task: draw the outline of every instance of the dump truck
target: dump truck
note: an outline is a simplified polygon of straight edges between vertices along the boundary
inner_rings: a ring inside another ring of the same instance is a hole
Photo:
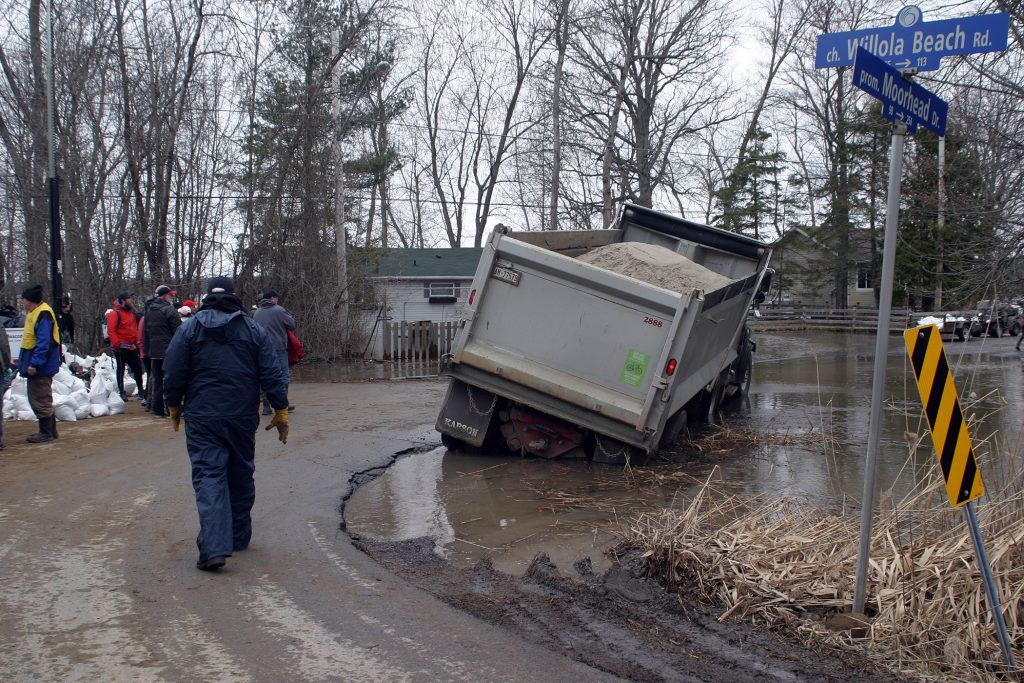
[[[674,442],[685,428],[710,417],[728,398],[742,396],[749,390],[755,343],[746,324],[749,313],[770,289],[770,248],[760,241],[628,203],[620,208],[610,229],[531,232],[516,232],[499,225],[484,247],[450,353],[441,358],[441,374],[451,379],[435,426],[450,449],[503,449],[544,458],[583,458],[606,463],[641,463],[651,454]],[[671,286],[642,280],[648,261],[629,262],[622,252],[637,252],[668,273]],[[676,287],[672,275],[682,272],[685,286]],[[598,258],[602,254],[623,260],[615,270],[616,261]]]

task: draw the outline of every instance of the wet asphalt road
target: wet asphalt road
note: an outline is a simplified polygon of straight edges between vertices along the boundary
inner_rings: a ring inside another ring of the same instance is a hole
[[[167,422],[144,415],[134,401],[126,415],[61,425],[61,440],[44,446],[23,444],[29,423],[6,423],[8,449],[0,453],[0,681],[515,681],[614,680],[600,672],[523,641],[449,607],[390,574],[352,547],[339,525],[339,504],[352,474],[384,464],[398,451],[439,440],[430,425],[445,386],[441,381],[293,385],[292,399],[300,408],[292,417],[290,444],[281,447],[273,433],[259,432],[257,452],[257,493],[252,546],[231,558],[219,575],[195,570],[197,521],[183,434],[174,434]]]

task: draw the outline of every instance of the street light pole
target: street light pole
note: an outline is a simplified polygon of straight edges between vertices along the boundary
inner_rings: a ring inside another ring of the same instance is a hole
[[[46,48],[47,68],[46,90],[47,104],[48,168],[48,179],[47,183],[48,195],[51,279],[53,290],[53,306],[55,311],[59,311],[63,295],[62,278],[62,246],[60,233],[59,180],[56,173],[55,152],[55,109],[54,88],[55,74],[52,0],[47,0],[46,11],[46,24],[47,44]]]

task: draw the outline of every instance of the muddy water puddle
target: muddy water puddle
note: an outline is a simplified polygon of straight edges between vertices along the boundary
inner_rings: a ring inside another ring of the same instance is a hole
[[[609,528],[642,512],[686,504],[702,482],[709,477],[725,492],[798,498],[855,513],[862,493],[875,339],[871,335],[760,333],[750,396],[727,410],[721,421],[737,438],[707,441],[707,433],[695,435],[702,449],[685,448],[657,459],[634,477],[613,466],[448,452],[444,447],[402,459],[379,478],[356,491],[345,510],[350,533],[390,540],[432,537],[440,554],[465,567],[486,556],[502,571],[520,575],[540,549],[562,568],[587,555],[599,570],[609,564],[603,553],[615,542]],[[973,417],[972,435],[980,452],[998,440],[1001,449],[1020,457],[1024,371],[1012,339],[975,339],[968,343],[945,343],[967,414]],[[877,487],[898,497],[912,486],[914,478],[936,466],[929,442],[912,452],[907,435],[925,434],[917,391],[899,336],[891,339]]]

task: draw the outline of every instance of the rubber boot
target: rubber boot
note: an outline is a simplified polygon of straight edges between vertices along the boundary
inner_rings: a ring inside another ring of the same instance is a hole
[[[43,418],[38,420],[39,428],[39,432],[32,434],[25,439],[29,443],[44,443],[53,440],[53,436],[50,432],[50,418]]]
[[[59,438],[57,427],[57,419],[55,415],[50,416],[50,433],[55,440]]]

